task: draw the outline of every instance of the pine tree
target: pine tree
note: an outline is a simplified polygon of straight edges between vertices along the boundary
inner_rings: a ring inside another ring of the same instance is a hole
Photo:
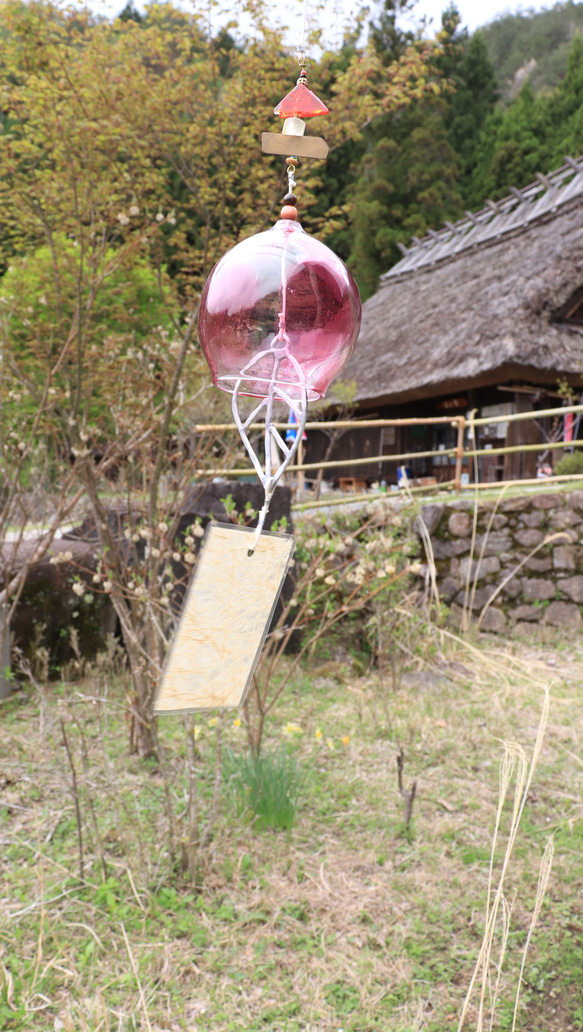
[[[567,72],[556,93],[549,101],[550,123],[554,128],[550,159],[553,166],[562,164],[565,153],[574,157],[583,154],[583,38],[579,32],[574,37],[569,56]]]
[[[458,32],[459,14],[453,5],[443,16],[444,31],[455,29],[450,38],[443,64],[443,72],[453,83],[456,90],[447,97],[447,106],[444,113],[444,121],[450,142],[461,161],[462,171],[459,187],[466,205],[473,205],[472,178],[476,165],[481,134],[487,120],[494,110],[498,95],[497,82],[482,34],[478,32],[469,38],[464,30]],[[449,57],[448,49],[454,51],[453,57]]]
[[[354,186],[351,219],[352,241],[349,263],[365,299],[377,289],[379,276],[401,257],[398,244],[408,244],[413,235],[422,235],[445,220],[459,217],[463,209],[463,200],[457,185],[462,169],[462,164],[451,143],[445,121],[449,99],[443,95],[426,95],[421,100],[415,101],[394,115],[381,118],[369,130],[359,175]],[[371,36],[388,64],[412,41],[411,31],[401,33],[397,23],[397,16],[412,5],[388,0],[378,23],[371,27]],[[455,36],[459,22],[458,12],[450,8],[453,18],[443,59],[431,71],[437,82],[450,72],[447,60],[457,59],[454,49],[459,44]]]
[[[544,95],[536,97],[527,79],[519,93],[506,110],[497,109],[485,123],[478,150],[478,160],[472,180],[471,194],[474,206],[480,207],[487,198],[498,199],[509,192],[510,187],[525,185],[534,178],[537,171],[543,171],[549,168],[551,136],[553,130],[549,100]]]

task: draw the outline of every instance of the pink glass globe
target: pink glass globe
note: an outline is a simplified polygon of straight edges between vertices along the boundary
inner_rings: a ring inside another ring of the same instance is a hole
[[[361,303],[356,283],[343,262],[327,246],[305,233],[298,222],[283,218],[269,230],[242,241],[223,256],[210,274],[203,293],[199,317],[199,337],[215,386],[232,393],[240,379],[241,394],[266,397],[276,364],[276,386],[291,400],[301,399],[305,388],[308,401],[323,397],[329,385],[351,356],[360,329]]]

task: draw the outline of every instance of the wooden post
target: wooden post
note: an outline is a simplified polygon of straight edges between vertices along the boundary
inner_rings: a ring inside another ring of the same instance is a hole
[[[457,446],[455,450],[456,462],[455,469],[454,486],[456,494],[459,494],[461,489],[461,478],[464,453],[464,436],[466,424],[466,420],[465,416],[461,416],[456,419],[458,433],[457,442]]]
[[[305,479],[304,472],[300,470],[297,475],[297,500],[302,501],[303,500],[305,485]],[[303,465],[303,440],[300,439],[297,452],[298,460],[298,465]]]

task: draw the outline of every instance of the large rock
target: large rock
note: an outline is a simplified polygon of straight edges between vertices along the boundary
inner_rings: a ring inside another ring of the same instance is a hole
[[[499,513],[497,513],[492,520],[492,525],[493,529],[497,531],[501,529],[508,524],[508,517],[505,516]]]
[[[469,535],[471,530],[472,522],[469,514],[465,512],[453,512],[450,516],[448,522],[449,533],[456,537],[465,537]]]
[[[495,589],[494,585],[477,589],[473,594],[473,601],[472,599],[472,586],[468,594],[468,606],[472,603],[471,608],[475,611],[481,611],[486,604],[490,599],[494,593]],[[466,595],[465,596],[465,589],[459,592],[455,600],[457,604],[463,607]]]
[[[530,499],[523,497],[513,497],[502,500],[499,507],[502,512],[522,512],[528,508],[530,504]]]
[[[522,530],[517,530],[514,535],[516,541],[522,546],[528,548],[532,548],[538,545],[543,541],[545,536],[544,533],[536,529],[526,529]]]
[[[449,602],[456,594],[459,590],[459,585],[456,579],[450,576],[446,576],[439,586],[439,593],[441,597],[445,602]]]
[[[546,493],[533,496],[530,500],[530,502],[533,508],[547,510],[555,508],[561,503],[562,499],[561,493]]]
[[[520,579],[516,577],[514,577],[506,583],[502,589],[502,594],[511,599],[517,598],[522,593],[522,585]]]
[[[492,531],[486,537],[486,534],[477,536],[475,547],[475,554],[480,555],[484,547],[484,556],[499,556],[512,547],[512,540],[509,531]]]
[[[573,604],[558,601],[554,601],[548,606],[545,612],[544,620],[546,624],[557,627],[572,630],[578,630],[583,623],[583,619],[578,607]]]
[[[574,571],[576,567],[575,545],[562,545],[554,548],[553,553],[553,567],[557,570],[563,570]]]
[[[583,603],[583,576],[579,575],[563,579],[559,582],[560,590],[564,593],[574,602],[581,604]]]
[[[552,560],[549,556],[542,558],[535,556],[530,557],[524,565],[525,569],[541,573],[549,572],[552,568],[553,564]]]
[[[451,558],[454,554],[452,542],[444,541],[437,538],[432,538],[432,546],[434,557],[437,560]]]
[[[523,578],[521,582],[522,592],[527,602],[536,601],[546,601],[554,598],[557,590],[555,584],[548,580],[540,578]]]
[[[486,632],[503,633],[507,628],[507,620],[505,615],[501,610],[491,606],[485,613],[481,623],[481,630]]]
[[[480,563],[479,559],[470,559],[470,557],[466,557],[460,561],[460,578],[463,582],[467,578],[468,572],[468,568],[470,565],[470,578],[472,582],[476,578],[480,580],[490,575],[500,572],[500,562],[497,556],[485,556]]]
[[[539,510],[531,513],[525,513],[521,518],[521,522],[525,527],[534,528],[538,528],[545,517],[543,512]]]
[[[445,509],[445,505],[440,503],[435,503],[422,506],[420,510],[419,514],[414,523],[414,529],[417,534],[420,534],[419,522],[421,517],[425,525],[429,534],[432,535],[437,528]]]
[[[567,501],[570,506],[575,509],[583,509],[583,490],[576,490],[568,494]]]
[[[44,558],[30,567],[25,585],[11,623],[11,636],[13,645],[21,649],[27,658],[34,659],[33,652],[38,647],[47,648],[49,675],[58,676],[61,667],[77,654],[72,646],[71,630],[75,630],[77,646],[83,658],[90,660],[106,647],[108,636],[115,632],[117,620],[108,595],[96,589],[91,580],[97,565],[96,553],[89,542],[62,538],[53,541],[50,550]],[[14,544],[6,544],[1,552],[1,564],[13,570],[28,562],[37,546],[37,541],[33,539],[20,543],[17,549]],[[73,591],[74,582],[86,589],[80,595]]]
[[[583,522],[582,518],[578,514],[569,508],[563,507],[552,512],[550,518],[550,525],[553,530],[561,530],[564,528],[577,526]]]
[[[513,620],[518,621],[537,622],[541,620],[544,611],[541,606],[522,605],[514,609],[510,615]]]

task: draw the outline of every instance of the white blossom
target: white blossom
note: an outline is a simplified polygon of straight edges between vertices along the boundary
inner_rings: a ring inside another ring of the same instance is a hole
[[[129,223],[129,218],[124,212],[120,212],[117,216],[117,218],[121,226],[127,226]]]
[[[112,586],[113,588],[112,582],[106,579],[103,583],[103,587],[104,591],[108,593],[112,591]]]
[[[184,561],[190,564],[194,564],[196,561],[196,555],[189,551],[185,553],[184,557]]]
[[[140,211],[139,207],[135,204],[130,206],[128,210],[131,217],[135,217],[135,216],[139,215]]]
[[[78,582],[74,582],[72,586],[74,593],[79,597],[85,594],[85,589],[84,585]]]

